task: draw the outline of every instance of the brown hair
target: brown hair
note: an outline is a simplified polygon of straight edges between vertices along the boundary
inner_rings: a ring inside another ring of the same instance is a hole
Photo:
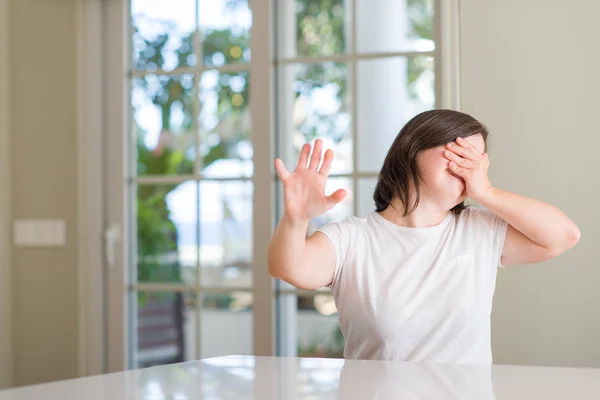
[[[420,178],[420,172],[417,165],[417,156],[421,151],[448,144],[460,137],[465,138],[480,133],[483,137],[485,143],[487,143],[488,132],[485,126],[470,115],[457,111],[441,109],[422,112],[410,120],[399,132],[388,152],[379,175],[373,198],[378,212],[385,210],[397,196],[404,206],[404,216],[412,213],[418,205],[420,198],[419,186]],[[411,182],[414,186],[415,192],[415,201],[413,205],[409,206]],[[458,214],[465,208],[464,201],[451,210]]]

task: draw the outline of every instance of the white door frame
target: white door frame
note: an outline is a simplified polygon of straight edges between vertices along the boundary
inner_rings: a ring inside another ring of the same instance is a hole
[[[460,0],[435,0],[436,10],[440,10],[435,15],[435,27],[441,27],[434,32],[434,38],[436,45],[435,63],[436,73],[436,106],[439,108],[446,108],[460,111],[461,107],[461,96],[460,92],[461,82],[460,55]]]
[[[13,383],[12,325],[12,270],[11,249],[12,245],[11,234],[12,217],[11,210],[12,184],[11,161],[10,90],[10,35],[9,12],[9,0],[0,0],[0,89],[0,129],[0,389],[11,387]]]
[[[111,233],[106,245],[110,254],[105,273],[105,303],[107,317],[106,324],[106,372],[116,372],[129,368],[129,311],[128,301],[129,273],[128,269],[130,253],[127,245],[128,221],[130,217],[127,199],[127,177],[128,167],[125,162],[133,162],[128,137],[130,130],[128,125],[130,108],[127,81],[129,65],[129,47],[128,0],[112,0],[104,3],[103,26],[103,55],[104,97],[103,101],[104,139],[104,171],[106,175],[104,191],[105,232]]]
[[[124,135],[114,135],[109,132],[126,132],[126,125],[128,105],[125,78],[127,70],[125,33],[127,29],[126,10],[127,0],[107,2],[82,1],[75,4],[77,61],[78,215],[79,348],[79,376],[85,376],[120,371],[127,367],[127,344],[126,261],[128,255],[122,245],[126,226],[122,222],[126,215],[123,189],[126,169],[123,163],[126,158],[127,144]],[[109,249],[116,257],[112,260],[107,259]]]
[[[105,320],[104,301],[105,297],[103,244],[104,214],[103,139],[105,135],[103,120],[103,95],[102,38],[103,2],[91,1],[80,1],[75,3],[76,32],[77,110],[77,144],[78,230],[77,234],[78,246],[78,341],[78,370],[79,376],[95,375],[106,372],[105,357]]]
[[[253,201],[253,221],[268,221],[268,223],[260,224],[253,222],[253,281],[252,285],[253,301],[253,353],[259,356],[273,356],[275,352],[275,308],[273,298],[273,281],[268,271],[267,248],[273,232],[275,216],[274,186],[272,178],[275,174],[272,158],[274,151],[274,75],[273,71],[274,5],[275,0],[263,0],[259,8],[254,5],[258,2],[249,1],[253,16],[251,40],[252,58],[250,65],[250,108],[251,112],[254,172],[253,177],[254,192]]]

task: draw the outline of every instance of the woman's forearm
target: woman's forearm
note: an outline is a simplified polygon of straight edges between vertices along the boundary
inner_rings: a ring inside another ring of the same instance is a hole
[[[474,199],[483,206],[500,217],[517,230],[526,236],[532,241],[548,249],[563,249],[572,247],[580,239],[580,232],[576,224],[567,217],[562,211],[555,207],[540,201],[496,188],[491,188]]]
[[[273,277],[285,279],[288,276],[301,269],[304,263],[304,255],[306,238],[306,234],[309,222],[307,221],[293,221],[284,215],[276,228],[269,247],[268,256],[269,272]]]

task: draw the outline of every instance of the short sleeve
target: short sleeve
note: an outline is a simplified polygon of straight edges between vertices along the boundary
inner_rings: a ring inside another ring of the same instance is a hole
[[[489,253],[493,263],[498,267],[504,267],[501,262],[501,259],[507,232],[508,224],[506,221],[487,209],[483,208],[469,207],[465,212],[467,217],[468,232],[477,243],[479,249]]]
[[[316,232],[319,232],[325,235],[330,241],[335,249],[336,257],[336,263],[333,281],[328,287],[335,286],[339,280],[343,267],[347,260],[349,252],[351,248],[353,227],[353,218],[342,221],[331,222],[318,229]]]

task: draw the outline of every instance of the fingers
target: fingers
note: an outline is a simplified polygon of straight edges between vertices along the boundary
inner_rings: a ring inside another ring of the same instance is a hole
[[[279,177],[282,181],[286,179],[290,174],[285,167],[283,162],[281,159],[277,158],[275,161],[275,166],[277,173]]]
[[[306,169],[307,167],[308,159],[310,152],[311,146],[307,143],[305,144],[304,144],[301,150],[297,165],[298,170],[299,169]]]
[[[471,160],[476,160],[481,157],[481,153],[470,143],[462,138],[458,137],[455,142],[447,143],[446,147],[462,157]]]
[[[346,197],[347,193],[345,189],[339,189],[333,193],[329,196],[327,196],[327,201],[330,206],[334,206],[340,202]]]
[[[310,170],[316,171],[317,170],[321,160],[322,151],[323,143],[321,139],[317,139],[314,144],[312,154],[308,168]]]
[[[456,140],[456,143],[467,150],[472,152],[472,153],[480,156],[482,154],[481,153],[473,144],[462,137],[458,137]]]
[[[457,144],[458,143],[450,142],[452,143],[448,143],[446,147],[454,153],[465,159],[471,160],[475,160],[477,159],[477,155],[470,150]]]
[[[457,143],[461,146],[469,150],[474,154],[478,156],[481,156],[482,154],[478,148],[473,144],[465,139],[466,138],[458,137],[457,139]]]
[[[475,162],[468,159],[463,158],[452,151],[449,150],[445,150],[447,151],[444,151],[444,155],[449,161],[453,162],[460,167],[463,168],[471,169],[475,167]]]
[[[461,178],[465,178],[467,175],[469,171],[468,169],[458,166],[454,161],[450,161],[448,165],[452,173],[453,173],[461,177]]]
[[[303,145],[299,157],[296,169],[307,169],[317,171],[323,175],[328,176],[333,158],[333,153],[331,150],[327,150],[323,158],[323,164],[320,169],[319,167],[322,157],[323,143],[322,139],[317,139],[314,144],[311,156],[311,145],[307,143]]]
[[[329,175],[330,170],[333,159],[333,151],[329,148],[325,153],[323,163],[319,171],[320,174],[326,177]]]

